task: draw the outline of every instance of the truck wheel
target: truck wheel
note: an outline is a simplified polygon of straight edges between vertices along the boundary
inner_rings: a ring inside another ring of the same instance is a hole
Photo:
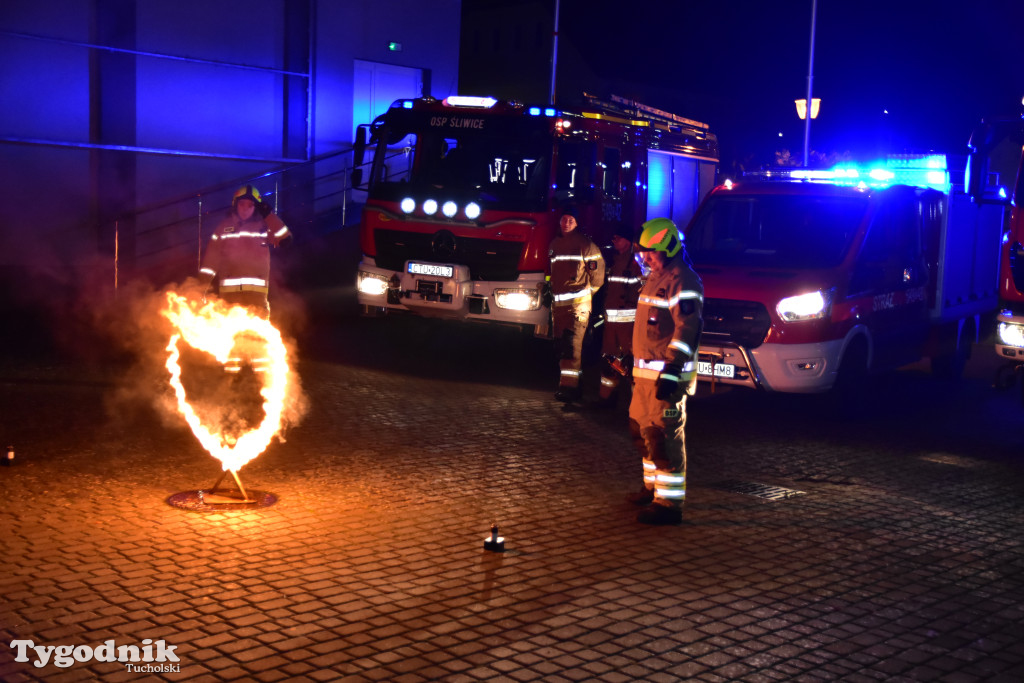
[[[954,349],[947,353],[930,358],[931,372],[937,377],[944,379],[956,381],[962,379],[967,362],[971,355],[973,332],[973,327],[969,324],[964,326],[959,340],[953,339]]]

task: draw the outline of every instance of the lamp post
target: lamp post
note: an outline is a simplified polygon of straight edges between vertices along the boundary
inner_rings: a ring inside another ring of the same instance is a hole
[[[552,61],[550,91],[550,104],[554,105],[555,101],[557,62],[558,52],[558,38],[559,20],[560,0],[556,0],[555,5],[553,40]]]
[[[814,50],[817,0],[812,0],[812,10],[810,36],[810,44],[807,83],[807,93],[804,105],[806,109],[807,102],[811,102],[811,109],[810,116],[802,117],[805,121],[803,161],[803,165],[806,169],[809,165],[810,133],[811,119],[815,117],[817,113],[817,106],[820,101],[817,101],[812,98]],[[798,102],[798,113],[800,107]]]

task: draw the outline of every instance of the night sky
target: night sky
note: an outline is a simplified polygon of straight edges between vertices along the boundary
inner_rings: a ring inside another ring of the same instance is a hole
[[[1024,0],[818,0],[814,58],[814,96],[822,99],[821,115],[812,124],[811,148],[827,154],[849,152],[858,158],[886,152],[934,150],[962,154],[972,128],[982,117],[1019,116],[1024,88]],[[616,81],[635,83],[638,92],[653,85],[664,102],[658,106],[711,123],[723,144],[723,163],[729,155],[770,155],[774,148],[789,148],[799,157],[803,144],[803,126],[792,100],[806,96],[812,1],[806,0],[663,1],[633,4],[603,0],[561,0],[561,35],[577,47],[596,72]]]

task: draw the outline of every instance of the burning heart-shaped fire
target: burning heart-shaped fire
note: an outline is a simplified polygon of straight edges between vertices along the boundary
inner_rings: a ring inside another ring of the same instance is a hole
[[[278,330],[269,322],[243,307],[230,307],[221,302],[199,303],[173,292],[167,292],[167,307],[160,312],[172,323],[174,331],[166,348],[168,355],[166,365],[177,400],[177,408],[203,447],[221,462],[225,471],[236,471],[263,452],[275,436],[279,436],[284,425],[285,407],[289,392],[290,372],[287,349]],[[231,359],[246,358],[258,365],[255,375],[260,380],[263,418],[260,423],[239,433],[201,417],[187,396],[182,378],[180,341],[194,349],[209,354],[222,364],[227,364]]]

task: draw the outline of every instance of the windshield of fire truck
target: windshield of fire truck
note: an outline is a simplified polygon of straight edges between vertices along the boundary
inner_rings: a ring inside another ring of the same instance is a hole
[[[378,148],[374,163],[372,192],[375,196],[388,197],[420,192],[445,194],[475,200],[490,208],[517,210],[536,210],[542,208],[546,199],[550,169],[550,141],[539,135],[491,135],[471,129],[452,129],[400,130],[394,128],[387,132],[387,140],[402,140],[386,149]]]
[[[823,268],[835,266],[841,262],[866,212],[868,204],[866,197],[813,196],[788,194],[720,195],[712,197],[695,217],[686,235],[686,248],[696,265],[737,265],[768,268]]]

